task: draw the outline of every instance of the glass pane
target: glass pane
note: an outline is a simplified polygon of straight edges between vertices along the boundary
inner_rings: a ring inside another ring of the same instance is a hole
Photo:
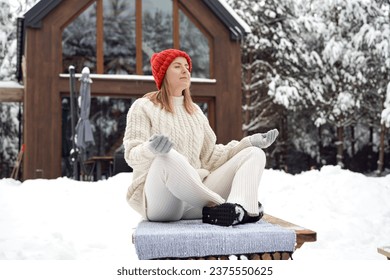
[[[208,117],[208,103],[204,102],[196,102],[196,103],[201,109],[205,116]]]
[[[68,67],[71,65],[75,66],[76,73],[81,71],[85,65],[90,68],[91,73],[96,73],[96,3],[88,8],[77,18],[65,28],[62,34],[63,67],[63,73],[68,73]]]
[[[180,35],[180,48],[185,51],[190,55],[193,64],[192,77],[205,78],[210,78],[210,68],[209,64],[210,60],[210,50],[208,41],[206,37],[180,9],[179,13],[180,19],[180,27],[179,31]]]
[[[9,102],[0,102],[0,178],[9,178],[12,172],[20,150],[22,142],[22,125],[23,103]],[[21,172],[16,175],[20,178]]]
[[[89,119],[91,123],[95,145],[91,145],[86,149],[86,153],[83,158],[87,159],[93,156],[113,156],[116,151],[121,148],[123,140],[126,124],[126,119],[127,113],[131,105],[135,100],[135,98],[124,99],[104,97],[92,97]],[[70,101],[70,97],[63,97],[62,100],[62,176],[72,176],[72,168],[69,156],[72,148],[71,135],[71,122]],[[76,116],[76,124],[78,119]]]
[[[136,74],[136,27],[135,0],[104,0],[103,2],[104,42],[104,73],[109,74]]]
[[[142,13],[143,31],[142,35],[143,67],[143,71],[145,75],[151,75],[150,60],[151,55],[155,52],[158,52],[164,49],[171,48],[173,47],[172,7],[172,0],[142,0]]]

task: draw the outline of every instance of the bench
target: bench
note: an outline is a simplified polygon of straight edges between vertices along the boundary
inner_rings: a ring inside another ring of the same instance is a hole
[[[317,239],[317,234],[316,232],[294,224],[281,219],[267,214],[265,214],[263,218],[266,221],[272,224],[278,225],[284,228],[294,230],[296,234],[296,244],[295,249],[299,249],[305,242],[315,242]]]
[[[385,258],[386,256],[389,261],[390,259],[390,246],[384,246],[386,247],[381,247],[377,249],[378,253],[379,253],[385,256]]]
[[[283,260],[292,259],[293,252],[307,242],[316,242],[316,232],[296,225],[278,218],[265,214],[262,220],[255,224],[250,224],[240,225],[228,228],[204,224],[199,220],[191,220],[166,223],[158,223],[143,221],[139,224],[133,235],[132,239],[139,259],[170,259],[205,260],[227,260],[231,259],[244,260]]]

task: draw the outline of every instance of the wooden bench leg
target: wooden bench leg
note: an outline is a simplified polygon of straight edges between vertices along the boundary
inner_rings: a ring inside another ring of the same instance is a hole
[[[296,251],[298,249],[301,248],[301,246],[302,246],[304,242],[297,242],[295,248]]]

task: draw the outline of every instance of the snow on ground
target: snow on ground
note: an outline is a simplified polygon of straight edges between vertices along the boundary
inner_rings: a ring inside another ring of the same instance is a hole
[[[111,178],[97,182],[78,182],[68,178],[27,180],[22,183],[11,179],[0,179],[0,259],[13,260],[25,259],[32,260],[58,260],[63,259],[88,260],[137,259],[131,240],[131,235],[141,217],[129,207],[125,199],[127,189],[132,179],[132,173],[121,173]],[[390,244],[390,175],[383,177],[369,177],[333,166],[327,166],[319,170],[313,170],[296,175],[288,174],[282,171],[266,170],[262,179],[259,199],[263,204],[267,213],[316,231],[318,240],[313,243],[306,243],[294,253],[294,260],[384,260],[383,256],[377,253],[377,247]]]

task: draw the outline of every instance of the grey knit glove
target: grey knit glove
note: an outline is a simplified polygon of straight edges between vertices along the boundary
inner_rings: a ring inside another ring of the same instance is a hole
[[[173,146],[173,144],[169,139],[168,137],[160,134],[155,134],[149,139],[148,148],[155,154],[164,154],[169,152]]]
[[[249,136],[249,139],[252,145],[263,149],[269,147],[275,140],[279,134],[279,133],[277,129],[273,129],[265,133],[259,133]]]

